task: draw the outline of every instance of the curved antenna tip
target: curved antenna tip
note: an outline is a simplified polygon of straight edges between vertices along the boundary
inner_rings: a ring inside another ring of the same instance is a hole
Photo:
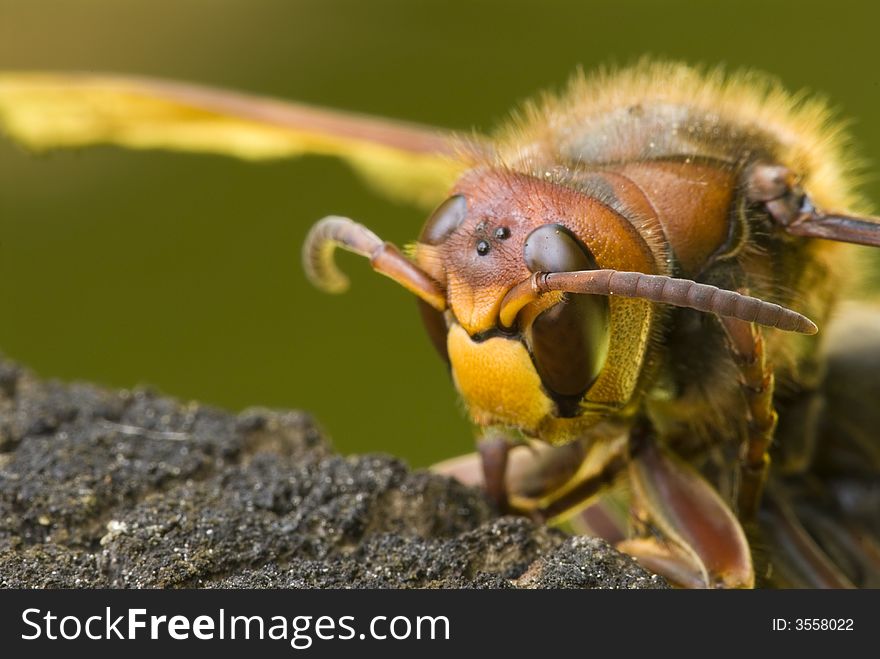
[[[305,273],[310,282],[317,288],[327,293],[338,294],[348,291],[350,280],[336,265],[334,257],[335,250],[340,247],[369,258],[373,252],[382,245],[382,241],[370,231],[347,218],[339,216],[327,216],[312,226],[303,244],[302,253],[302,260]]]
[[[344,217],[328,216],[316,223],[307,235],[302,252],[304,269],[309,280],[318,288],[328,293],[342,293],[349,287],[349,279],[337,266],[334,259],[335,249],[341,248],[369,259],[374,270],[390,278],[422,299],[436,309],[443,311],[446,307],[445,293],[442,287],[418,266],[407,258],[391,243],[384,242],[375,234],[364,226]]]

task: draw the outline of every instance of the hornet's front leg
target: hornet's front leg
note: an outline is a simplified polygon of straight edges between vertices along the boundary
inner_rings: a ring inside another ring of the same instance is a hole
[[[524,515],[543,522],[568,514],[582,507],[625,471],[625,436],[593,443],[576,441],[560,446],[552,446],[542,442],[518,440],[498,429],[489,429],[477,443],[478,452],[451,459],[435,465],[432,470],[453,477],[465,484],[483,488],[500,512]]]
[[[637,558],[644,566],[680,586],[696,588],[719,587],[754,587],[754,576],[748,542],[734,514],[711,485],[697,471],[658,443],[650,426],[639,425],[630,433],[555,447],[544,444],[514,444],[503,434],[489,433],[480,444],[480,451],[435,465],[434,470],[473,486],[483,486],[503,509],[541,521],[569,519],[577,513],[575,524],[584,521],[591,531]],[[631,493],[632,532],[627,540],[626,525],[615,515],[606,494],[611,484],[628,473]]]
[[[618,548],[634,556],[646,567],[664,576],[677,585],[692,588],[753,588],[755,579],[749,544],[736,517],[714,488],[692,467],[659,443],[651,428],[641,424],[633,430],[630,443],[629,475],[632,492],[632,514],[637,533],[635,537],[618,543]]]
[[[477,446],[482,469],[483,485],[487,495],[501,513],[507,513],[510,507],[507,482],[508,460],[513,444],[508,436],[498,432],[488,432],[478,441]]]
[[[749,417],[748,434],[741,455],[740,472],[741,478],[737,504],[739,517],[745,521],[753,520],[758,512],[770,462],[768,451],[776,429],[778,419],[773,400],[774,388],[774,378],[772,369],[765,359],[764,346],[761,330],[751,323],[729,318],[721,318],[733,357],[740,372],[740,380],[748,408]]]

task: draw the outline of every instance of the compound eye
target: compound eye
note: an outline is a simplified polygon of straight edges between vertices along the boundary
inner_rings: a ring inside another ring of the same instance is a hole
[[[595,259],[587,247],[576,238],[567,228],[560,224],[548,224],[540,227],[531,232],[526,239],[523,249],[525,264],[531,272],[568,272],[584,270],[599,269]]]
[[[531,324],[529,335],[531,350],[536,368],[544,386],[554,399],[562,417],[578,415],[582,397],[599,375],[606,362],[610,337],[610,310],[607,297],[591,295],[565,295],[558,303],[540,313]],[[566,272],[597,269],[597,263],[587,247],[561,224],[540,226],[527,237],[524,247],[525,263],[531,272]]]
[[[467,203],[464,195],[454,195],[442,203],[431,215],[424,226],[419,239],[421,243],[432,245],[438,245],[446,240],[463,222],[467,213]]]
[[[591,295],[572,295],[544,311],[532,322],[530,335],[532,352],[536,368],[544,386],[556,400],[564,417],[566,404],[574,404],[570,412],[575,415],[581,398],[601,372],[606,362],[610,339],[610,310],[607,298]]]

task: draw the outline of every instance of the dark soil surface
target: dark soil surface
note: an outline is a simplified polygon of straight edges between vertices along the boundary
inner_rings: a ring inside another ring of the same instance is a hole
[[[600,540],[571,537],[521,518],[497,517],[481,494],[444,477],[410,469],[400,461],[385,455],[342,456],[333,452],[307,414],[254,409],[235,415],[196,403],[181,403],[146,390],[108,391],[90,385],[43,382],[13,363],[0,360],[0,587],[172,587],[609,588],[659,588],[666,584]]]

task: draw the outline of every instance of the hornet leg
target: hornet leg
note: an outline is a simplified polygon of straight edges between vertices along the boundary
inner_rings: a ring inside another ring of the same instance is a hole
[[[646,567],[665,576],[677,585],[692,588],[754,588],[754,570],[748,541],[736,517],[714,488],[691,466],[658,443],[652,429],[642,426],[634,429],[631,439],[630,480],[632,488],[632,513],[637,536],[617,544],[618,548],[634,556]]]
[[[740,469],[741,481],[737,505],[740,518],[744,520],[753,520],[757,514],[770,462],[768,450],[774,434],[778,420],[773,401],[774,379],[772,369],[766,362],[762,334],[756,325],[739,320],[724,318],[722,322],[728,338],[732,354],[740,371],[741,383],[748,407],[749,416],[748,435],[742,452]]]

